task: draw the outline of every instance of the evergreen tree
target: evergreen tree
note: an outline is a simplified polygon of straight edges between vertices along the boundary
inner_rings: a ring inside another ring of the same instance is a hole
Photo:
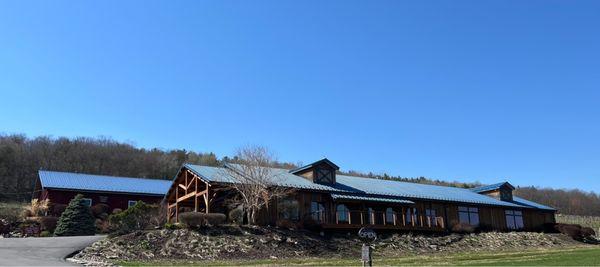
[[[60,217],[54,234],[57,236],[70,236],[93,235],[96,233],[95,220],[89,208],[83,199],[83,195],[79,194],[72,199],[67,207]]]

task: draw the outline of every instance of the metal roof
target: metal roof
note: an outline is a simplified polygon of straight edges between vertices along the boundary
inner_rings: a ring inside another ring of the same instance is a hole
[[[520,205],[529,206],[538,209],[553,211],[556,211],[556,209],[551,207],[547,206],[531,201],[524,199],[519,197],[513,196],[513,202],[518,204]]]
[[[173,182],[169,180],[137,178],[110,176],[64,172],[46,171],[41,170],[38,172],[42,188],[49,188],[71,190],[95,191],[137,194],[158,195],[165,195]]]
[[[414,204],[414,202],[409,200],[394,198],[371,197],[367,196],[349,195],[343,194],[339,194],[331,193],[330,196],[335,200],[358,200],[362,201],[383,202],[397,203],[406,204]]]
[[[276,177],[277,185],[300,189],[315,190],[324,191],[334,193],[360,195],[367,197],[397,197],[409,200],[423,199],[424,200],[434,200],[454,202],[469,204],[478,204],[519,208],[537,208],[543,206],[525,205],[503,201],[485,195],[479,194],[468,189],[396,181],[341,175],[336,175],[336,184],[330,185],[314,183],[300,176],[295,175],[284,169],[270,168]],[[211,167],[186,164],[184,166],[208,182],[214,182],[231,183],[235,182],[226,169],[222,167]]]
[[[501,187],[506,185],[513,189],[514,189],[514,186],[507,182],[502,182],[500,183],[499,183],[488,185],[472,188],[470,189],[471,191],[479,193],[484,192],[501,189]]]

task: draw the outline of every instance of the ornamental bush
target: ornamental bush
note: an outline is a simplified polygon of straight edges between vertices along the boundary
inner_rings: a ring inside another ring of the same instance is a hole
[[[157,227],[161,218],[159,218],[159,207],[156,205],[149,205],[139,200],[136,204],[121,212],[110,215],[108,219],[110,231],[115,235],[125,234],[137,230],[143,230],[154,227]]]
[[[205,226],[215,226],[223,224],[225,222],[226,218],[225,214],[219,213],[208,213],[208,214],[200,212],[186,212],[179,214],[179,221],[183,224],[192,229],[199,228]]]
[[[95,225],[95,220],[89,208],[83,199],[83,195],[77,194],[70,202],[65,210],[60,217],[56,228],[53,235],[60,236],[69,236],[90,235],[94,235],[96,230]]]

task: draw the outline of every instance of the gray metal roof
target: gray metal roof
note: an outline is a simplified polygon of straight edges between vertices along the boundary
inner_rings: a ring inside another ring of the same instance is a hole
[[[330,196],[335,200],[357,200],[361,201],[382,202],[396,203],[407,204],[414,204],[414,202],[409,200],[394,198],[372,197],[366,196],[353,195],[343,194],[339,194],[331,193]]]
[[[284,169],[270,168],[275,176],[278,185],[283,186],[300,189],[324,191],[332,193],[359,195],[366,197],[396,197],[408,200],[414,200],[418,199],[427,200],[434,200],[454,202],[469,204],[478,204],[518,208],[538,208],[544,205],[531,205],[524,203],[514,203],[503,201],[471,191],[467,189],[451,187],[421,184],[397,181],[358,177],[342,175],[336,175],[336,184],[329,185],[314,183],[300,176],[295,175]],[[186,164],[184,166],[204,179],[209,182],[215,182],[232,183],[236,181],[228,173],[228,171],[221,167],[211,167]]]
[[[167,192],[173,181],[167,180],[110,176],[64,172],[46,171],[41,170],[38,172],[42,188],[49,188],[69,190],[96,191],[122,193],[141,194],[162,196]]]

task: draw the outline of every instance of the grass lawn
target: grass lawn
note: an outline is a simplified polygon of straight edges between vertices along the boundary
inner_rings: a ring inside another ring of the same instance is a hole
[[[418,266],[445,265],[482,266],[586,266],[595,265],[600,267],[600,247],[596,248],[585,247],[587,248],[556,249],[548,250],[534,250],[514,252],[489,252],[439,255],[417,256],[410,256],[398,258],[374,258],[373,266],[392,265]],[[175,261],[171,262],[167,261],[151,262],[118,262],[117,264],[124,266],[158,265],[213,266],[225,266],[286,265],[333,266],[356,266],[361,265],[358,254],[356,259],[319,259],[315,258],[303,259],[288,259],[233,261],[217,261],[211,262],[203,261],[193,262]]]

